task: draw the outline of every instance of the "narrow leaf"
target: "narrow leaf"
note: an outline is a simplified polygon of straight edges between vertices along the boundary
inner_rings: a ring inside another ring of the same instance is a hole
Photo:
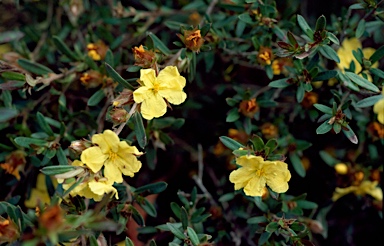
[[[289,154],[289,158],[296,172],[300,177],[304,177],[306,176],[306,172],[304,168],[300,159],[300,158],[297,153],[292,152],[292,153]]]
[[[186,237],[174,224],[170,223],[166,223],[166,224],[171,232],[178,238],[182,240],[184,240]]]
[[[337,54],[335,50],[333,50],[330,46],[326,45],[321,45],[323,46],[319,46],[319,50],[321,54],[325,57],[338,63],[340,63],[340,59]]]
[[[37,75],[45,75],[50,73],[54,73],[51,69],[43,65],[30,61],[26,59],[21,58],[17,60],[17,63],[23,68],[28,71],[33,73]]]
[[[133,119],[135,127],[134,128],[135,135],[139,145],[142,149],[144,149],[147,143],[147,138],[141,115],[139,112],[135,112],[133,115]]]
[[[128,82],[119,75],[108,63],[105,63],[106,70],[108,74],[113,80],[117,82],[125,88],[132,90],[134,90],[134,87]]]
[[[276,80],[269,83],[269,86],[275,88],[284,88],[289,86],[290,84],[286,81],[288,80],[287,78],[283,78],[283,79]]]
[[[316,133],[319,134],[324,134],[328,132],[332,129],[332,125],[327,122],[329,121],[327,121],[323,122],[316,130]]]
[[[96,106],[101,100],[105,98],[105,94],[103,89],[101,89],[99,90],[90,97],[87,104],[89,106]]]
[[[181,211],[180,216],[181,221],[183,230],[186,230],[188,226],[188,214],[185,208],[183,207],[181,207]]]
[[[332,108],[329,107],[321,104],[314,104],[313,106],[319,110],[320,111],[326,114],[333,115],[333,111]]]
[[[382,46],[373,53],[369,59],[371,62],[373,64],[381,59],[384,55],[384,45]]]
[[[236,150],[240,148],[243,148],[244,146],[238,142],[226,136],[222,136],[218,138],[220,139],[220,141],[228,148],[232,150]]]
[[[45,167],[40,170],[43,174],[50,176],[60,174],[66,173],[70,171],[72,171],[76,169],[74,166],[66,165],[61,165],[59,166],[49,166]]]
[[[79,57],[71,50],[69,48],[63,41],[62,39],[57,36],[53,36],[53,40],[55,45],[60,52],[65,55],[69,58],[76,61],[80,60],[80,57]]]
[[[18,113],[17,109],[11,108],[0,108],[0,122],[5,122],[17,116],[18,114]]]
[[[53,136],[54,134],[51,128],[46,121],[43,115],[39,112],[38,111],[36,115],[37,121],[42,130],[50,136]]]
[[[358,143],[358,139],[356,135],[349,125],[345,126],[349,129],[347,130],[344,129],[342,130],[345,135],[352,143],[356,144]]]
[[[199,238],[195,231],[194,232],[193,228],[189,227],[187,229],[187,233],[189,237],[189,238],[194,246],[195,246],[199,245],[200,241],[199,242]]]
[[[312,80],[315,81],[321,81],[328,80],[335,77],[337,75],[337,71],[333,70],[328,70],[330,71],[325,71],[318,73],[316,77]]]
[[[362,108],[372,106],[377,102],[382,99],[384,99],[384,96],[382,95],[374,95],[376,96],[372,96],[361,100],[362,101],[357,102],[355,106],[359,108]]]
[[[370,90],[376,92],[380,92],[379,88],[375,85],[366,79],[354,73],[346,71],[345,74],[345,75],[355,83],[360,86],[368,90]]]
[[[297,20],[299,25],[306,35],[312,39],[313,37],[313,30],[311,29],[306,21],[301,15],[297,15]]]
[[[358,38],[359,38],[364,34],[365,30],[365,20],[363,19],[362,18],[359,22],[359,23],[356,30],[355,37]]]
[[[165,44],[154,34],[150,32],[149,33],[148,35],[152,40],[155,48],[159,49],[164,55],[170,55],[171,53],[171,52]]]
[[[32,146],[30,145],[44,146],[48,146],[48,142],[46,140],[40,139],[31,138],[25,137],[16,137],[14,140],[16,143],[17,144],[22,147],[29,148]]]
[[[157,182],[152,184],[145,185],[140,187],[135,190],[135,193],[138,194],[145,192],[149,193],[150,194],[157,194],[163,191],[167,188],[168,184],[166,182],[162,181],[161,182]]]

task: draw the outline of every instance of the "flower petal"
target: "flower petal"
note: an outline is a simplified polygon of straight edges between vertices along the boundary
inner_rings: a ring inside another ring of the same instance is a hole
[[[115,152],[119,151],[118,150],[118,145],[120,141],[117,135],[117,134],[110,130],[106,130],[101,134],[97,134],[93,135],[92,140],[92,142],[98,145],[101,149],[104,154],[109,154],[110,151]]]
[[[89,187],[92,192],[99,196],[103,196],[105,194],[112,193],[115,195],[116,199],[118,199],[118,195],[117,191],[111,184],[107,184],[103,182],[98,182],[95,180],[91,181],[88,184]]]
[[[118,155],[123,157],[126,156],[130,156],[128,155],[133,154],[138,156],[143,155],[143,152],[140,152],[137,148],[136,146],[132,146],[128,145],[128,143],[124,141],[120,141],[119,146]]]
[[[251,168],[257,170],[261,169],[263,165],[264,160],[263,158],[259,156],[249,155],[244,155],[246,156],[241,156],[237,158],[236,159],[236,164],[237,164],[241,166]]]
[[[156,74],[154,69],[141,69],[140,72],[140,79],[143,83],[145,87],[153,88],[153,86],[156,80]]]
[[[155,117],[159,117],[163,116],[166,112],[166,108],[167,106],[163,98],[162,98],[158,93],[153,96],[143,101],[141,105],[141,112],[144,119],[150,120],[154,118]]]
[[[102,167],[105,161],[107,160],[108,156],[108,155],[103,154],[103,153],[100,148],[100,147],[95,146],[93,147],[87,148],[87,149],[83,151],[80,158],[82,162],[86,164],[94,173],[98,172]]]
[[[262,175],[261,177],[256,175],[251,179],[250,179],[246,186],[244,188],[244,193],[248,196],[262,196],[263,194],[263,190],[266,185],[266,180]]]
[[[106,161],[104,171],[104,175],[108,180],[110,182],[122,183],[123,181],[122,174],[120,170],[119,169],[117,159],[121,159],[117,157],[116,158],[114,161],[108,160]]]
[[[159,92],[160,96],[161,96],[167,99],[168,102],[175,105],[178,105],[182,103],[186,100],[187,96],[185,92],[171,89],[167,89],[163,90],[160,90]]]
[[[278,193],[283,193],[287,191],[289,186],[288,185],[288,181],[290,180],[291,176],[286,163],[279,161],[275,161],[273,162],[269,161],[265,161],[263,171],[264,169],[264,176],[266,179],[267,185],[274,191]]]
[[[118,156],[115,160],[115,165],[117,165],[119,169],[124,175],[128,176],[133,177],[135,173],[139,171],[142,166],[142,163],[139,161],[137,159],[134,155],[130,154],[130,155],[125,157],[124,159],[119,157]]]
[[[186,79],[182,76],[180,75],[176,66],[168,66],[161,70],[157,78],[157,80],[161,85],[168,84],[169,87],[172,88],[178,88],[182,89],[186,84]]]
[[[229,177],[230,182],[234,183],[235,185],[235,190],[237,190],[243,188],[250,179],[252,179],[255,174],[254,172],[250,172],[250,170],[246,168],[242,167],[238,169],[233,171],[232,171]]]
[[[154,94],[153,90],[151,88],[144,86],[142,87],[140,87],[133,92],[133,98],[136,103],[140,103],[149,98],[153,96]]]

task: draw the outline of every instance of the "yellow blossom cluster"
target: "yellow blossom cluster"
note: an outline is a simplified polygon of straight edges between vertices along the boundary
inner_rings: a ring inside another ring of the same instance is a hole
[[[232,171],[229,177],[230,182],[235,183],[235,190],[238,190],[244,188],[244,193],[249,196],[263,196],[265,186],[268,185],[274,192],[281,193],[285,193],[288,189],[288,182],[291,177],[287,164],[281,161],[266,161],[260,156],[250,155],[240,156],[241,157],[236,158],[236,164],[240,166],[237,170]]]
[[[80,160],[76,160],[71,164],[81,171],[76,173],[78,179],[82,178],[84,180],[69,192],[73,196],[77,195],[81,196],[99,201],[103,198],[104,194],[114,193],[116,199],[118,199],[117,191],[113,186],[114,183],[123,183],[123,175],[133,177],[135,173],[139,171],[142,165],[137,157],[143,154],[134,146],[128,145],[126,141],[120,141],[116,133],[110,130],[106,130],[100,134],[96,134],[92,136],[92,146],[82,151],[80,158]],[[63,185],[64,190],[68,190],[77,180],[69,176]],[[58,178],[59,182],[64,182],[63,177],[65,175],[56,175],[56,178]]]

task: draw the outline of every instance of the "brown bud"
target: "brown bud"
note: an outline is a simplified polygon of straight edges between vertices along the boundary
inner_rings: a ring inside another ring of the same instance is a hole
[[[259,106],[256,101],[256,98],[253,98],[249,100],[244,100],[240,103],[239,108],[239,112],[240,112],[245,116],[251,118],[260,110]]]
[[[197,53],[199,53],[200,49],[204,42],[204,38],[202,37],[199,29],[196,29],[192,30],[185,30],[183,35],[178,34],[178,36],[183,42],[187,48]]]
[[[81,81],[83,85],[89,88],[94,88],[98,86],[103,83],[103,78],[104,76],[99,72],[94,70],[90,70],[86,72],[81,75],[80,80]]]
[[[108,113],[111,121],[116,125],[126,122],[128,118],[128,113],[125,109],[121,108],[112,108]]]
[[[64,221],[63,212],[59,205],[53,205],[55,206],[48,207],[45,211],[41,213],[38,219],[41,226],[45,228],[49,231],[56,231],[60,228]]]
[[[1,216],[0,217],[0,244],[2,244],[6,242],[9,243],[16,241],[19,237],[20,233],[19,234],[19,229],[17,226],[10,218],[6,219]]]
[[[135,61],[135,63],[134,65],[143,67],[144,68],[151,68],[156,61],[156,55],[154,51],[144,49],[144,48],[141,44],[139,47],[135,47],[132,49]]]

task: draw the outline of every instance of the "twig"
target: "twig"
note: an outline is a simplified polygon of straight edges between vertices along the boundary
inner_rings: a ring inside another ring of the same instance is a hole
[[[205,13],[205,16],[209,16],[212,12],[215,6],[218,2],[218,0],[212,0]],[[199,24],[201,27],[204,22],[205,20],[205,17],[204,17]]]
[[[120,134],[122,130],[125,126],[129,120],[131,116],[132,116],[136,109],[137,105],[137,103],[134,103],[128,114],[128,118],[127,119],[124,123],[120,124],[119,128],[115,130],[115,132],[118,136]]]

